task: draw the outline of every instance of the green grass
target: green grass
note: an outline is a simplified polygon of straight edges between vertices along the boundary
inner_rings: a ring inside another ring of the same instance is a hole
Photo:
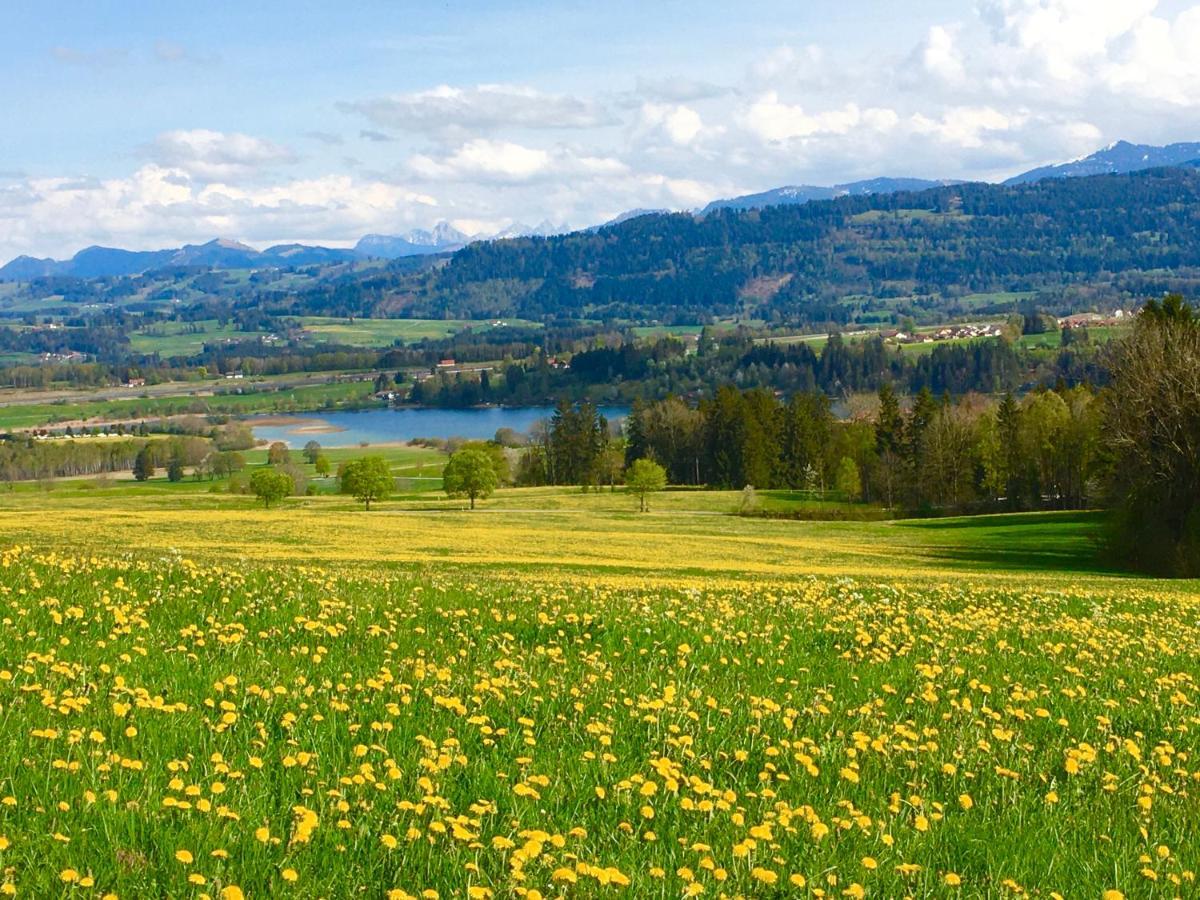
[[[164,358],[190,356],[202,352],[206,344],[216,344],[228,341],[253,340],[262,337],[265,333],[239,330],[231,322],[223,326],[215,320],[204,320],[197,322],[164,322],[145,327],[130,334],[130,347],[133,352],[144,354],[158,354]],[[203,329],[197,333],[190,330],[197,327]]]
[[[266,412],[294,412],[366,402],[373,390],[372,382],[366,381],[312,385],[280,390],[254,390],[254,382],[244,382],[243,393],[234,393],[235,388],[223,387],[225,392],[205,395],[135,398],[125,399],[25,404],[0,407],[0,431],[36,427],[81,420],[116,421],[127,419],[155,418],[183,414],[215,414],[244,415]]]
[[[665,325],[635,326],[632,330],[636,337],[641,338],[669,336],[681,337],[690,336],[698,336],[704,329],[703,325],[697,324],[693,325]]]
[[[397,343],[406,344],[425,339],[439,339],[451,336],[467,328],[478,330],[492,329],[494,321],[502,321],[512,327],[537,327],[538,323],[515,319],[473,321],[469,320],[399,319],[353,319],[318,317],[301,317],[299,321],[308,335],[315,340],[354,346],[373,348],[389,347]]]
[[[1022,334],[1018,340],[1019,345],[1028,349],[1055,349],[1061,347],[1061,333],[1058,329],[1038,334]],[[1129,326],[1097,326],[1086,328],[1089,342],[1095,344],[1102,344],[1125,336],[1129,331]]]
[[[1199,861],[1194,798],[1200,646],[1197,588],[1105,573],[1085,551],[1099,524],[1095,514],[1046,514],[896,523],[777,522],[712,514],[730,498],[685,491],[654,496],[651,515],[611,507],[612,495],[540,489],[500,493],[478,513],[410,509],[406,499],[364,514],[346,497],[299,498],[273,510],[253,509],[248,498],[144,491],[0,495],[0,682],[6,740],[0,747],[0,880],[27,896],[223,896],[377,896],[504,897],[624,897],[737,896],[830,896],[915,897],[1072,896],[1187,896]]]

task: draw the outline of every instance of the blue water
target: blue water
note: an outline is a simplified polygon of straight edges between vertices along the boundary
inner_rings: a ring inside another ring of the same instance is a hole
[[[525,434],[537,421],[551,418],[553,407],[529,407],[513,408],[489,407],[473,409],[439,409],[425,408],[319,412],[288,414],[295,422],[285,425],[256,424],[256,416],[247,419],[257,438],[271,442],[281,441],[291,447],[301,447],[310,440],[331,447],[406,441],[421,437],[438,438],[461,437],[472,439],[491,439],[499,428],[506,427]],[[611,422],[624,417],[628,409],[621,407],[601,407],[601,411]],[[334,431],[300,430],[322,425],[333,426]]]

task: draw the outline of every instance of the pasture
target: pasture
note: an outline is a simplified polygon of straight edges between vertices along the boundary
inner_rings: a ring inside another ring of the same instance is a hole
[[[297,498],[265,511],[246,497],[172,485],[85,487],[79,482],[0,494],[0,706],[10,739],[0,750],[0,882],[17,895],[253,897],[611,897],[1190,896],[1199,859],[1195,804],[1200,596],[1194,583],[1149,581],[1109,571],[1095,553],[1100,521],[1082,513],[890,522],[805,522],[731,517],[736,493],[681,491],[656,495],[644,516],[627,494],[540,489],[502,491],[472,514],[439,497],[404,494],[365,513],[340,495]],[[428,451],[390,448],[393,472],[437,463]]]

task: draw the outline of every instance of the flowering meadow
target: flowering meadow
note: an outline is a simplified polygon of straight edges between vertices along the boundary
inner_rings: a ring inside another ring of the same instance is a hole
[[[902,582],[799,575],[786,579],[672,579],[440,565],[411,568],[187,559],[179,554],[77,552],[9,545],[0,562],[0,892],[31,897],[767,897],[1194,897],[1200,856],[1200,684],[1200,596],[1157,583],[1113,580],[1021,586],[1010,579]]]

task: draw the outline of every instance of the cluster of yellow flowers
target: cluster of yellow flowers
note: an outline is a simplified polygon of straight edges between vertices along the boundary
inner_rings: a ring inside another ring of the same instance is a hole
[[[846,578],[670,585],[609,578],[437,567],[410,571],[297,565],[195,563],[183,558],[73,556],[14,547],[0,555],[0,718],[10,739],[0,745],[0,890],[9,895],[260,897],[277,895],[501,898],[625,896],[1053,896],[1194,895],[1200,835],[1196,814],[1200,720],[1200,597],[1135,587],[867,583]]]

